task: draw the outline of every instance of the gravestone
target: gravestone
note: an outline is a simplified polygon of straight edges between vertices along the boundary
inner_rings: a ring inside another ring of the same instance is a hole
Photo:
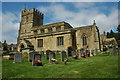
[[[112,55],[116,56],[117,55],[116,46],[114,44],[112,49],[113,49]]]
[[[22,54],[23,53],[18,52],[20,53],[15,53],[14,58],[14,59],[13,63],[20,63],[21,62]]]
[[[61,59],[64,63],[64,61],[67,57],[67,55],[66,51],[62,51],[61,54]]]
[[[44,56],[44,51],[40,51],[41,56]]]
[[[54,58],[52,59],[56,59],[55,53],[51,51],[49,54],[49,63],[51,63],[51,59]]]
[[[94,55],[94,50],[91,50],[90,53],[93,57]]]
[[[57,55],[61,55],[61,51],[58,51],[58,50],[54,53]]]
[[[41,54],[34,54],[33,56],[32,65],[34,66],[38,66],[34,64],[36,60],[42,61],[41,60]]]
[[[37,53],[33,51],[29,53],[28,60],[30,62],[32,62],[34,54],[35,54]]]
[[[51,50],[47,50],[46,53],[46,59],[48,60],[49,59],[49,55],[52,51]]]

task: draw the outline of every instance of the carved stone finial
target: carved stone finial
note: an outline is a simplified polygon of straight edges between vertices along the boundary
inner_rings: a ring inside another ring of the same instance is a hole
[[[96,25],[95,20],[93,21],[93,25]]]
[[[24,6],[24,10],[26,10],[26,3]]]

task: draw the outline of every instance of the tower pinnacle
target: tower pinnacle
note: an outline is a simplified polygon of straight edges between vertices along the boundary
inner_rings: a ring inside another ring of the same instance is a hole
[[[95,20],[93,21],[93,25],[96,25]]]
[[[26,10],[26,3],[24,6],[24,10]]]

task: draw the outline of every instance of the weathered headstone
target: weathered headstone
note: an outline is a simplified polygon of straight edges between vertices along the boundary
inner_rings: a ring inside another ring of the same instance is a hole
[[[51,51],[49,54],[49,63],[51,63],[51,59],[54,58],[52,59],[56,59],[56,57],[55,53]]]
[[[48,60],[49,59],[49,55],[51,52],[51,50],[47,50],[46,53],[46,59]]]
[[[116,47],[117,46],[113,45],[113,52],[112,53],[114,56],[117,55]]]
[[[94,55],[94,50],[91,50],[90,53],[93,57]]]
[[[20,63],[21,62],[22,54],[23,53],[18,52],[20,53],[15,53],[14,58],[14,59],[13,63]]]
[[[37,66],[37,64],[35,64],[35,61],[41,61],[41,55],[39,54],[34,54],[33,58],[32,63],[33,66]]]
[[[28,61],[31,62],[32,62],[34,54],[36,53],[34,52],[30,52],[28,57]]]
[[[67,54],[66,51],[62,51],[61,54],[61,60],[63,61],[67,58]]]

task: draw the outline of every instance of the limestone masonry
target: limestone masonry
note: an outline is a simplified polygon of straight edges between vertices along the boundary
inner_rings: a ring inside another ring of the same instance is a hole
[[[18,51],[25,50],[45,51],[49,50],[56,51],[60,51],[67,50],[71,47],[74,50],[78,49],[85,48],[96,50],[100,50],[100,36],[99,31],[97,27],[95,22],[91,25],[79,27],[73,28],[69,23],[62,21],[64,22],[53,23],[45,25],[43,25],[44,14],[43,14],[34,8],[28,10],[27,11],[25,7],[24,10],[22,10],[21,20],[20,25],[18,37],[17,42],[17,49]]]

